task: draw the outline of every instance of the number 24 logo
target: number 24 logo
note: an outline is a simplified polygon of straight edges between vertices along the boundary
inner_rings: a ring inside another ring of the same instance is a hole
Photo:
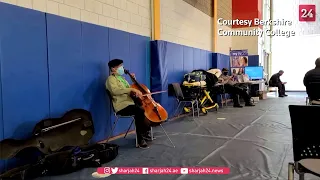
[[[306,9],[301,9],[302,15],[301,17],[304,18],[308,18],[308,17],[312,18],[313,16],[313,11],[311,8],[309,11]]]
[[[299,5],[299,21],[315,21],[316,15],[316,9],[315,5]]]

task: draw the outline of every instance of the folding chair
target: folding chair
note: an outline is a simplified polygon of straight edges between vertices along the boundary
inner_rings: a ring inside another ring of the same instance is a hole
[[[199,112],[198,101],[197,97],[185,97],[181,88],[181,85],[178,83],[172,83],[171,85],[173,89],[174,93],[175,96],[178,103],[178,105],[174,113],[174,117],[176,115],[179,109],[181,104],[185,105],[184,106],[188,103],[191,103],[192,111],[193,115],[193,119],[194,119],[195,113],[195,109],[194,104],[196,104],[198,118],[199,116]]]
[[[310,100],[310,98],[308,97],[306,97],[306,105],[309,106],[320,106],[320,100]]]
[[[318,82],[313,82],[309,83],[306,87],[306,89],[308,96],[307,98],[306,96],[306,105],[318,105],[319,107],[320,103],[320,83]]]
[[[223,94],[220,94],[221,105],[222,107],[227,106],[228,106],[228,101],[227,103],[228,100],[227,95],[229,94],[225,93],[221,93]]]
[[[299,175],[299,180],[304,180],[304,174],[308,173],[320,177],[320,142],[319,133],[320,123],[319,118],[320,106],[311,106],[293,105],[289,105],[289,109],[291,120],[292,127],[294,162],[290,162],[288,165],[288,180],[294,180],[294,171]]]
[[[108,136],[107,142],[108,142],[112,135],[117,124],[119,119],[122,118],[130,118],[131,120],[131,122],[129,128],[128,128],[124,137],[125,139],[127,135],[130,130],[130,129],[134,123],[135,119],[134,116],[122,116],[117,114],[115,110],[112,102],[112,98],[111,94],[107,89],[106,91],[107,93],[110,101],[110,105],[111,104],[114,116],[116,118],[111,131]],[[138,147],[138,145],[137,134],[135,135],[136,147]],[[152,127],[151,130],[151,138],[153,141],[153,136]]]
[[[216,86],[220,88],[219,90],[221,91],[217,94],[220,95],[221,106],[224,107],[224,106],[228,106],[227,102],[228,98],[227,97],[228,93],[226,93],[224,86],[224,84],[223,84]]]
[[[116,119],[114,123],[111,131],[108,136],[107,141],[108,142],[112,134],[113,133],[119,119],[122,118],[131,118],[132,120],[128,129],[127,130],[125,135],[124,137],[125,139],[130,129],[134,123],[135,119],[134,116],[122,116],[117,114],[115,110],[112,102],[112,98],[111,93],[107,90],[106,89],[109,99],[110,99],[110,103],[113,109],[113,112]],[[160,126],[167,137],[175,149],[175,146],[172,141],[171,139],[163,127],[161,123]],[[150,128],[151,140],[154,140],[153,130],[151,126]],[[135,131],[136,136],[135,134],[136,147],[138,147],[138,143],[137,134]]]

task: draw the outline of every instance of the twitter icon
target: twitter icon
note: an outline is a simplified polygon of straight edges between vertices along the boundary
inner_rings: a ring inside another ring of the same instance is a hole
[[[116,174],[118,171],[118,167],[113,167],[115,168],[111,168],[111,170],[112,174]]]

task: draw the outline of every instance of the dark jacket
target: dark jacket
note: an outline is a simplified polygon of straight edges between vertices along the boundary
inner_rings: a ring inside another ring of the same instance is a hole
[[[282,83],[280,79],[280,75],[281,74],[277,73],[273,75],[272,75],[269,81],[269,85],[271,86],[275,86],[279,84],[280,83]]]
[[[306,73],[304,78],[303,82],[305,86],[309,85],[311,83],[320,83],[320,67],[318,68],[316,68],[311,70]]]
[[[305,75],[303,82],[306,87],[307,95],[308,93],[309,98],[314,100],[316,99],[320,99],[320,67],[313,69],[307,72]]]

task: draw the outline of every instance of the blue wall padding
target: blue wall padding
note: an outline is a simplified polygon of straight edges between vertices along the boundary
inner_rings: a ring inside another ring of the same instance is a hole
[[[46,41],[46,37],[45,14],[31,10],[27,10],[6,4],[0,3],[0,51],[1,73],[0,79],[2,88],[1,96],[1,139],[6,138],[24,138],[30,135],[35,124],[40,120],[49,116],[49,104],[47,60]],[[4,166],[3,162],[0,163],[0,171],[6,167],[11,168],[16,161],[13,159]]]
[[[193,58],[191,62],[193,62],[194,69],[200,69],[201,65],[199,62],[201,55],[200,57],[201,50],[199,49],[192,48],[192,50],[191,50],[193,53]],[[189,61],[185,62],[188,63],[188,62]]]
[[[105,82],[108,75],[108,70],[107,63],[109,59],[109,28],[106,28],[86,23],[82,23],[82,48],[83,70],[83,75],[84,93],[82,97],[81,96],[78,98],[84,98],[85,104],[85,108],[89,110],[92,114],[95,130],[95,135],[93,139],[93,143],[99,141],[107,137],[110,130],[111,125],[110,116],[110,105],[105,89]]]
[[[196,69],[204,69],[206,70],[212,67],[212,52],[195,48],[185,46],[164,41],[152,41],[151,44],[151,88],[152,92],[164,90],[168,90],[168,85],[175,82],[182,83],[183,75]],[[174,97],[169,97],[167,93],[164,93],[159,95],[155,95],[155,100],[159,102],[168,112],[170,117],[172,116],[177,104],[176,103]]]
[[[185,71],[184,70],[183,66],[184,62],[183,55],[183,46],[176,44],[171,43],[167,43],[166,54],[166,59],[163,60],[168,64],[167,68],[168,74],[168,82],[169,84],[175,82],[181,82]],[[191,63],[193,62],[192,60]]]
[[[85,89],[83,81],[84,73],[83,74],[84,65],[82,55],[82,37],[81,22],[53,15],[47,14],[48,59],[49,75],[50,99],[50,113],[51,117],[60,117],[68,110],[76,108],[82,108],[87,109],[84,99],[84,95]]]
[[[129,68],[131,72],[135,73],[138,82],[143,84],[150,88],[150,74],[145,73],[150,71],[149,63],[147,60],[147,54],[150,44],[150,40],[149,38],[134,34],[130,34],[130,38],[129,47],[130,49],[129,54],[130,58],[129,58],[131,63]],[[139,73],[139,71],[143,71],[141,70],[145,70],[141,73]]]
[[[219,69],[226,68],[230,69],[230,56],[228,55],[217,53],[213,53],[212,64],[214,69],[215,68]]]
[[[185,61],[188,62],[193,62],[194,54],[194,48],[190,47],[186,47],[184,48],[183,49],[183,56]],[[184,67],[182,68],[187,69],[194,69],[194,63],[184,63],[183,65]],[[195,64],[196,66],[198,65],[196,64]]]
[[[145,72],[146,74],[145,73],[146,81],[147,81],[146,84],[149,89],[151,88],[151,77],[150,79],[151,71],[151,53],[150,38],[147,38],[146,54],[146,68],[147,68]]]
[[[129,57],[130,49],[130,34],[125,32],[113,29],[110,29],[109,32],[109,42],[110,46],[109,48],[110,56],[110,60],[117,58],[120,59],[124,60],[124,68],[126,69],[130,68],[130,55]]]
[[[248,66],[259,66],[259,55],[249,55],[248,58]]]
[[[213,68],[216,68],[221,70],[222,68],[226,68],[230,69],[230,56],[228,55],[217,53],[213,53],[212,58],[212,64]],[[217,97],[217,103],[221,104],[221,98],[219,94]]]
[[[168,64],[166,61],[162,61],[162,59],[166,59],[167,50],[166,52],[167,44],[165,43],[160,43],[160,41],[152,41],[150,44],[150,53],[152,61],[151,62],[151,68],[150,72],[151,78],[150,76],[151,82],[151,91],[154,92],[158,91],[167,90],[168,88]],[[155,101],[163,103],[162,104],[162,106],[167,106],[168,97],[167,93],[163,93],[161,94],[157,94],[153,96],[155,100]]]
[[[150,61],[149,48],[150,38],[65,18],[7,4],[0,2],[0,140],[7,138],[25,138],[29,136],[35,124],[41,120],[49,117],[54,118],[61,117],[66,111],[76,108],[81,108],[91,111],[94,120],[95,132],[92,142],[96,142],[107,138],[111,129],[111,106],[105,90],[105,81],[109,74],[107,64],[111,58],[122,58],[125,62],[125,67],[135,73],[140,83],[150,85],[150,76],[149,71]],[[125,132],[129,125],[130,121],[120,120],[114,135]],[[0,172],[17,164],[13,161],[8,162],[0,161]]]
[[[30,135],[32,129],[38,121],[49,116],[49,104],[47,60],[46,37],[45,15],[39,12],[30,10],[23,10],[20,8],[12,6],[6,6],[0,3],[0,26],[1,48],[0,52],[1,68],[2,98],[4,138],[14,137],[15,138],[23,138]]]
[[[2,58],[2,44],[1,46],[2,39],[1,30],[5,28],[2,26],[6,26],[6,23],[2,23],[2,22],[4,19],[1,13],[2,12],[4,12],[5,4],[0,3],[0,77],[2,73],[2,68],[1,64]],[[3,109],[2,103],[0,103],[0,139],[3,139],[4,135],[4,125],[2,109]],[[0,161],[0,173],[6,168],[5,165],[5,161],[1,160]],[[2,100],[2,86],[1,77],[0,79],[0,102],[4,102]],[[0,149],[0,154],[2,150],[3,149]]]

